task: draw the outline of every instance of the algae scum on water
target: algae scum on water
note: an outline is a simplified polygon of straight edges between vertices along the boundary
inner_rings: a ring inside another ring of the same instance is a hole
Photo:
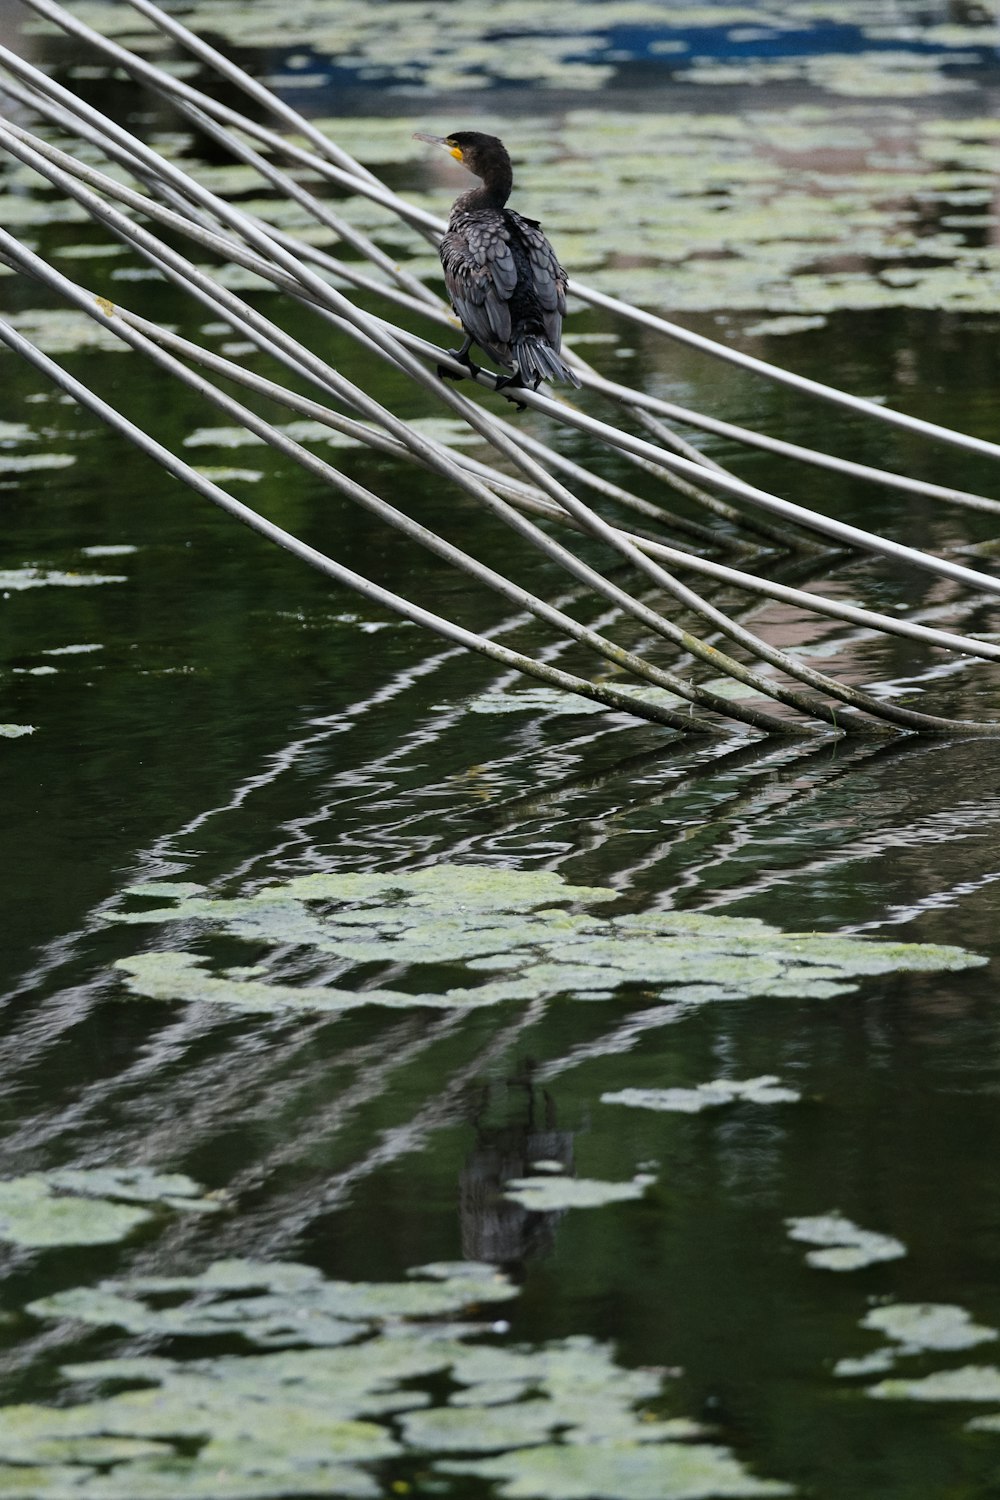
[[[182,1173],[161,1174],[139,1167],[123,1169],[101,1168],[66,1169],[32,1174],[0,1182],[0,1242],[36,1249],[72,1245],[110,1244],[125,1239],[165,1210],[184,1212],[216,1212],[223,1204],[218,1195],[205,1195],[199,1185]]]
[[[192,884],[163,882],[132,887],[127,894],[136,901],[158,903],[116,916],[120,923],[183,927],[185,932],[241,940],[253,947],[254,964],[213,970],[208,956],[179,946],[122,957],[117,964],[132,994],[158,1000],[208,1003],[241,1011],[337,1013],[364,1006],[458,1010],[560,997],[594,1001],[622,993],[691,1004],[756,997],[825,999],[851,992],[863,975],[962,969],[986,961],[960,948],[808,933],[787,933],[760,920],[670,911],[608,915],[587,909],[621,899],[615,890],[573,885],[552,871],[513,871],[477,864],[444,864],[413,872],[313,874],[233,899],[213,898]],[[321,984],[286,980],[290,951],[299,970],[311,960],[337,973]],[[392,973],[392,987],[380,982],[382,973]]]
[[[331,1282],[306,1264],[217,1261],[199,1276],[137,1278],[59,1292],[28,1305],[29,1317],[141,1334],[147,1351],[156,1340],[184,1338],[189,1354],[182,1359],[150,1353],[65,1366],[66,1380],[112,1391],[71,1406],[20,1405],[0,1409],[0,1494],[22,1500],[209,1500],[304,1496],[375,1497],[388,1494],[466,1494],[470,1475],[496,1481],[495,1495],[553,1500],[691,1500],[790,1494],[787,1484],[756,1477],[709,1433],[684,1417],[665,1415],[664,1372],[623,1368],[604,1343],[572,1336],[530,1348],[505,1342],[507,1324],[490,1320],[518,1289],[492,1266],[466,1261],[420,1266],[399,1283]],[[223,1333],[242,1341],[243,1352],[214,1355],[202,1345]]]

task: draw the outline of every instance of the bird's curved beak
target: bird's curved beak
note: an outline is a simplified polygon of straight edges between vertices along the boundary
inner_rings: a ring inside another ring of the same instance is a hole
[[[457,161],[463,161],[462,149],[454,145],[447,139],[420,132],[415,132],[412,138],[432,144],[445,148]]]

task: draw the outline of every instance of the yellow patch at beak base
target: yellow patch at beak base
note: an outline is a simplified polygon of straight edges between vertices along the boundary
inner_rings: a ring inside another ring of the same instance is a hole
[[[449,150],[451,155],[460,162],[463,160],[463,156],[462,149],[456,145],[449,148]]]

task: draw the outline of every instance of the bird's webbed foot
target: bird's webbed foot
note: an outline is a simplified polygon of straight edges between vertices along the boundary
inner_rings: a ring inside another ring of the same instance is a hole
[[[513,403],[518,411],[526,410],[526,404],[510,392],[529,389],[536,392],[541,381],[541,375],[536,376],[534,383],[526,382],[519,370],[512,375],[497,378],[496,390],[505,394],[507,399]]]
[[[461,349],[451,349],[447,351],[453,358],[465,367],[468,375],[457,373],[441,364],[437,366],[438,377],[443,380],[461,381],[466,378],[475,378],[480,372],[480,367],[473,362],[469,354],[471,343],[467,342]]]

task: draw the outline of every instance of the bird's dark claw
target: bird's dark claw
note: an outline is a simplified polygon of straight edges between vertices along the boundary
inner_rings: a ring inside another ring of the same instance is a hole
[[[532,384],[528,384],[519,372],[516,373],[505,377],[498,377],[496,384],[496,390],[507,394],[507,399],[513,402],[517,410],[522,411],[527,409],[525,403],[518,400],[516,396],[508,393],[513,390],[524,389],[537,390],[541,382],[541,375],[537,376]]]
[[[451,349],[447,351],[452,357],[466,368],[469,378],[473,378],[480,373],[480,368],[473,362],[468,353],[468,344],[459,350]],[[467,378],[466,375],[457,373],[442,365],[437,365],[438,378],[457,381]]]

